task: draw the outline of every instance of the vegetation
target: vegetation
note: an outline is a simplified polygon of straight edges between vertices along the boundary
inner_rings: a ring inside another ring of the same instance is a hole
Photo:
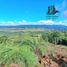
[[[38,56],[43,55],[44,55],[46,51],[46,47],[51,43],[56,44],[60,44],[67,45],[67,32],[51,31],[53,32],[7,32],[9,33],[5,32],[1,32],[0,35],[0,64],[6,64],[7,67],[8,65],[9,64],[14,63],[19,64],[24,67],[37,67],[38,61],[37,63],[38,59]]]
[[[42,35],[43,39],[46,40],[51,43],[56,44],[60,44],[67,45],[67,32],[64,32],[54,31],[52,32],[44,33],[44,35]]]

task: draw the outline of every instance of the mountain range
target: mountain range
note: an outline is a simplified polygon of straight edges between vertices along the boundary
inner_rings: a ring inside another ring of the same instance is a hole
[[[67,31],[67,26],[61,25],[19,25],[15,26],[0,26],[0,29],[6,28],[11,29],[9,28],[14,28],[18,29],[19,28],[28,29],[32,28],[30,29],[35,28],[41,28],[39,29],[43,28],[42,29],[55,30],[63,31]]]

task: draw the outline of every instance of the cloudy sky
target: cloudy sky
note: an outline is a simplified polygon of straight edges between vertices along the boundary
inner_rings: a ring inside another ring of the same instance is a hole
[[[0,25],[22,25],[26,24],[24,25],[28,24],[26,25],[31,24],[41,24],[39,25],[44,24],[49,25],[47,24],[51,25],[56,24],[67,25],[67,0],[0,0]],[[57,18],[55,20],[49,19],[48,19],[46,15],[47,9],[49,5],[55,5],[56,9],[60,11]]]

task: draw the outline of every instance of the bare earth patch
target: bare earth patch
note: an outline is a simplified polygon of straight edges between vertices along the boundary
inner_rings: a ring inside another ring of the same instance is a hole
[[[66,46],[58,45],[49,45],[46,49],[46,53],[47,51],[46,55],[40,57],[42,58],[39,59],[39,63],[40,65],[38,66],[43,67],[67,67],[67,47]]]

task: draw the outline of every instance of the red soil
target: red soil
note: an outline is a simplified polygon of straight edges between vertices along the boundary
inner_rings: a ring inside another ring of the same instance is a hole
[[[42,56],[39,60],[40,67],[67,67],[67,58],[61,55],[62,54],[58,54],[54,57],[53,55],[46,56]]]

